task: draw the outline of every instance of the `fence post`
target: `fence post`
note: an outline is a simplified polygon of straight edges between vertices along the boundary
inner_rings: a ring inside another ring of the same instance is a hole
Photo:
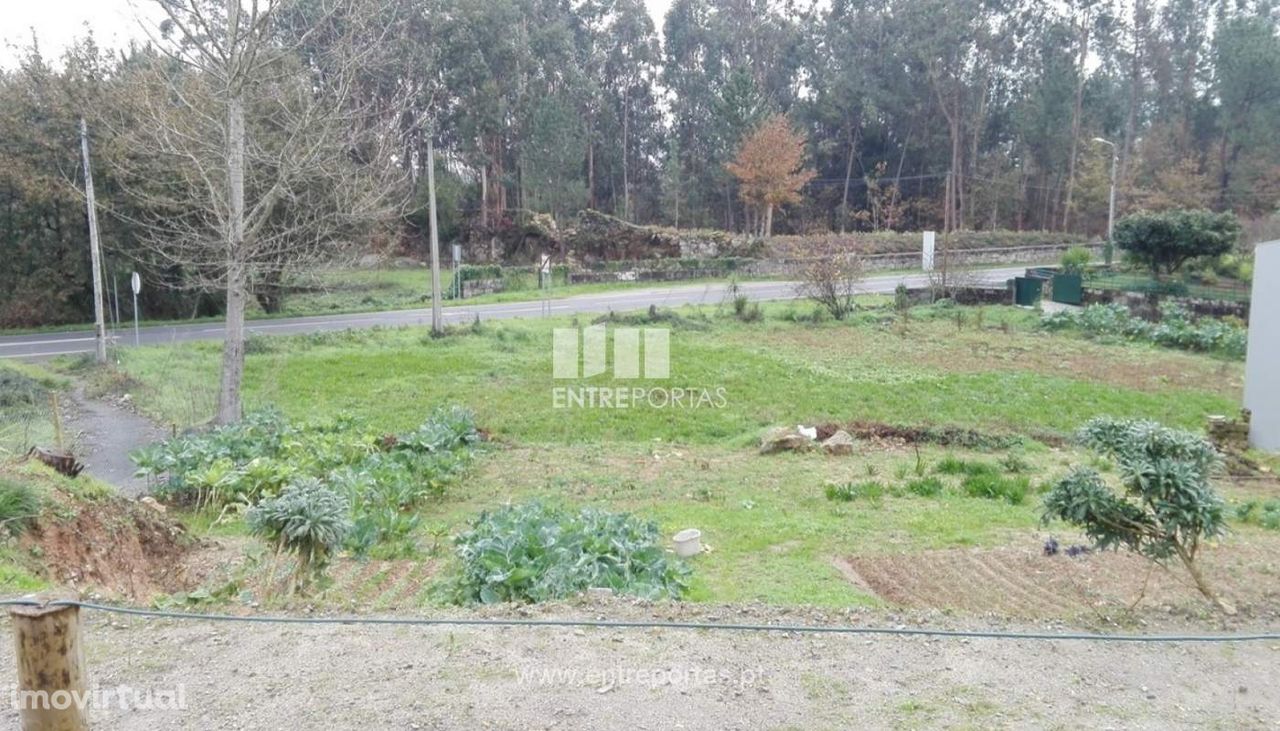
[[[79,610],[77,606],[58,605],[54,606],[12,606],[9,613],[13,628],[18,681],[16,700],[19,708],[22,731],[88,731],[88,699]]]

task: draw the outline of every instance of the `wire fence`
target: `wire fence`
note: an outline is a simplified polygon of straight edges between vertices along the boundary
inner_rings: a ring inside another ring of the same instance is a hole
[[[42,601],[30,598],[0,599],[0,606],[53,608],[71,606],[87,610],[154,619],[281,625],[414,627],[463,626],[488,628],[521,627],[690,630],[780,633],[909,636],[967,639],[1111,642],[1140,643],[1229,643],[1275,641],[1280,640],[1280,632],[1221,634],[1114,634],[1079,632],[1026,632],[991,630],[959,630],[901,626],[891,627],[835,625],[759,624],[682,621],[498,618],[366,617],[343,617],[268,615],[235,615],[154,610],[71,600]]]
[[[1144,294],[1157,294],[1206,300],[1248,303],[1251,299],[1251,287],[1248,283],[1234,281],[1213,283],[1198,282],[1185,280],[1158,280],[1148,275],[1117,272],[1097,272],[1086,275],[1084,283],[1087,288],[1130,292]]]

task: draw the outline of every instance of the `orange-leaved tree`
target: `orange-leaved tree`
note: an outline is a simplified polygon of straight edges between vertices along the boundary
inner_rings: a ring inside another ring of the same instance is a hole
[[[797,202],[801,199],[800,190],[816,173],[804,168],[804,148],[806,141],[803,135],[795,131],[785,115],[777,114],[768,118],[742,140],[734,160],[726,164],[726,168],[739,182],[739,196],[755,213],[755,230],[758,235],[767,236],[772,234],[773,211],[777,207]]]

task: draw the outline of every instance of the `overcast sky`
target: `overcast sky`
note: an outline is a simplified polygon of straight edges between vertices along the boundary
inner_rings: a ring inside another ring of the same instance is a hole
[[[86,27],[91,28],[100,45],[111,47],[121,46],[142,35],[135,20],[133,6],[129,0],[0,0],[4,7],[0,14],[0,65],[11,67],[15,58],[14,45],[24,46],[29,43],[33,27],[46,57],[56,57],[71,40],[83,34]],[[662,18],[672,0],[644,0],[655,20],[655,25],[661,33]],[[146,8],[151,4],[150,0],[135,0],[134,4]]]

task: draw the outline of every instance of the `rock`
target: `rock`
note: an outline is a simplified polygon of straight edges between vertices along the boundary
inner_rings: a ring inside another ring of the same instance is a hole
[[[383,265],[385,259],[382,255],[374,253],[362,255],[357,261],[357,267],[363,269],[377,268]]]
[[[150,496],[145,496],[139,499],[140,503],[145,506],[160,514],[165,514],[167,511],[166,507]]]
[[[796,430],[784,427],[778,427],[770,430],[762,439],[759,450],[761,454],[773,454],[786,451],[802,451],[808,449],[811,445],[811,440]]]
[[[839,430],[822,443],[822,448],[827,454],[835,456],[847,456],[853,454],[856,443],[855,439],[847,432],[843,430]]]
[[[797,430],[800,434],[811,440],[816,440],[818,435],[817,427],[807,427],[802,425],[798,425]]]

